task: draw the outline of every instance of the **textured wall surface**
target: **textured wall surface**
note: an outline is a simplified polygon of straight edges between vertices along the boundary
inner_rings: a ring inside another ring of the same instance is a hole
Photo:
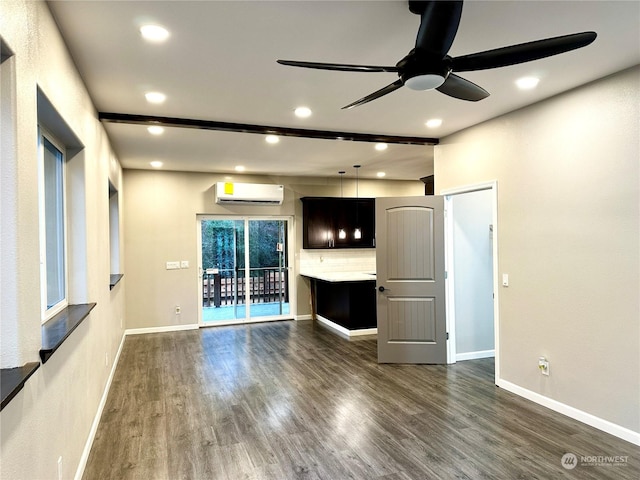
[[[509,273],[510,287],[500,289],[499,302],[500,376],[507,381],[635,432],[640,432],[640,363],[639,278],[640,230],[639,163],[640,153],[640,68],[636,67],[445,138],[435,150],[436,191],[494,180],[498,181],[498,225],[499,273]],[[537,367],[538,356],[546,356],[550,362],[550,377],[541,377]]]
[[[124,291],[126,279],[110,291],[108,181],[122,189],[121,168],[109,144],[108,138],[96,116],[95,109],[45,3],[28,1],[1,1],[0,6],[0,30],[3,40],[14,54],[2,67],[2,192],[2,293],[1,305],[2,367],[10,367],[37,360],[41,344],[41,333],[38,198],[38,96],[43,94],[84,148],[69,160],[68,201],[72,208],[68,227],[69,245],[69,301],[74,302],[96,302],[97,306],[45,364],[26,382],[24,389],[0,412],[0,477],[10,479],[35,479],[58,478],[58,459],[62,458],[62,478],[73,478],[82,462],[84,449],[123,335]],[[15,84],[8,94],[4,88],[7,71]],[[5,116],[5,100],[10,102],[10,114]]]

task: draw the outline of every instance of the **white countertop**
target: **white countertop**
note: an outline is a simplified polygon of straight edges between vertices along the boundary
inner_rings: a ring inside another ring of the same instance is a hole
[[[329,282],[341,282],[364,281],[375,281],[376,277],[375,273],[359,272],[361,271],[351,272],[333,272],[329,271],[325,272],[319,272],[301,271],[300,275],[310,278],[316,279]]]

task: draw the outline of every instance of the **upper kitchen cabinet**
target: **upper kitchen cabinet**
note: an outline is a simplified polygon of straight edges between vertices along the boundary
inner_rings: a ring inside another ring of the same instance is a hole
[[[303,249],[350,248],[375,248],[375,199],[370,198],[305,197],[301,199],[303,204]],[[360,232],[359,239],[356,232],[358,228]]]

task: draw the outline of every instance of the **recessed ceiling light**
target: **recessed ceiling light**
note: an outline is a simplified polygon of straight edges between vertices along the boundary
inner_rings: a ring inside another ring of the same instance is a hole
[[[389,146],[385,143],[378,143],[375,145],[375,149],[378,151],[383,151],[387,149],[388,147]]]
[[[535,88],[538,84],[539,82],[539,78],[529,76],[531,77],[523,77],[517,80],[516,83],[519,89],[523,90],[527,90]]]
[[[158,25],[144,25],[140,28],[140,32],[143,38],[149,41],[154,42],[161,42],[167,39],[170,33],[165,28]]]
[[[146,94],[145,92],[145,97],[148,102],[158,104],[163,103],[166,99],[166,95],[160,92],[147,92]]]
[[[435,118],[427,121],[425,124],[428,128],[436,128],[441,126],[442,124],[442,119]]]
[[[164,133],[164,128],[156,125],[157,126],[149,126],[147,129],[150,134],[155,135],[160,135]]]
[[[301,107],[297,107],[294,111],[295,115],[300,118],[305,118],[309,117],[312,113],[311,109],[307,108],[309,107],[302,106]]]
[[[153,168],[161,168],[163,164],[163,162],[159,161],[151,161],[150,164]]]
[[[235,171],[240,172],[241,172],[245,171],[245,167],[241,165],[239,165],[235,167]]]
[[[274,144],[278,143],[280,141],[278,136],[274,135],[268,135],[264,138],[267,143]]]
[[[382,172],[377,172],[377,174],[376,174],[378,178],[381,178],[386,176],[386,173],[381,171]]]

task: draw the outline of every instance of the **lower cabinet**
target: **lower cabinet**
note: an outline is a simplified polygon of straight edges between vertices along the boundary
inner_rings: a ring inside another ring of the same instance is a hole
[[[328,282],[320,280],[315,280],[316,298],[316,313],[321,316],[345,328],[352,330],[377,327],[375,281],[333,282]]]

